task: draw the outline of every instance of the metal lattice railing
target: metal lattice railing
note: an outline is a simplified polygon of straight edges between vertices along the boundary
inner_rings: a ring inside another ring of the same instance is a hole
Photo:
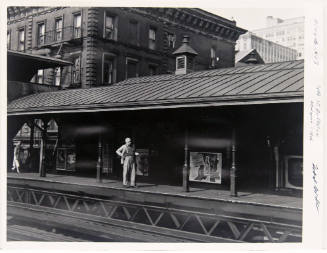
[[[16,202],[57,209],[70,211],[76,213],[83,213],[91,215],[99,216],[111,219],[128,221],[158,227],[173,229],[211,236],[247,242],[302,242],[302,230],[301,226],[274,222],[222,215],[213,214],[177,209],[167,208],[116,201],[107,200],[60,193],[15,187],[9,186],[7,193],[8,202]]]

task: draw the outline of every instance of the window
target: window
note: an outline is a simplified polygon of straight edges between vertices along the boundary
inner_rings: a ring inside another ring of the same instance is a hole
[[[37,78],[36,82],[39,84],[43,84],[44,78],[44,70],[43,69],[39,69],[37,73]]]
[[[74,38],[80,38],[81,36],[81,14],[79,13],[77,14],[75,14],[74,17],[74,24],[73,22],[74,28],[73,28],[74,30]]]
[[[186,58],[185,56],[181,56],[176,58],[177,69],[183,69],[185,68],[185,64]]]
[[[19,28],[18,35],[18,50],[20,51],[24,51],[25,49],[25,30],[26,29],[22,28],[20,30]]]
[[[38,26],[38,45],[43,45],[45,41],[45,24],[43,23],[39,23]]]
[[[126,78],[138,77],[138,60],[136,59],[130,58],[126,58]]]
[[[11,31],[7,31],[7,49],[9,50],[10,49],[11,41]]]
[[[129,24],[129,40],[131,44],[137,45],[139,40],[138,39],[138,23],[135,21],[130,21]]]
[[[210,67],[213,68],[215,67],[216,59],[215,60],[216,56],[216,52],[214,48],[211,48],[210,53]]]
[[[61,41],[62,39],[62,34],[63,30],[62,32],[63,26],[63,19],[61,18],[57,18],[55,21],[55,41]]]
[[[149,48],[153,50],[155,49],[156,45],[156,30],[152,28],[150,28],[149,31]]]
[[[117,30],[116,19],[114,16],[112,16],[106,12],[105,13],[104,31],[104,38],[109,39],[116,40],[117,33],[116,28]]]
[[[75,84],[77,84],[81,82],[81,78],[80,77],[81,73],[80,68],[81,70],[81,57],[80,56],[76,57],[73,61],[74,65],[72,67],[72,82]]]
[[[54,82],[55,86],[60,86],[61,82],[61,69],[62,68],[58,67],[57,68],[56,67],[54,71],[55,73],[55,78]]]
[[[149,64],[149,75],[152,75],[150,76],[155,75],[157,74],[157,65],[151,64]]]
[[[115,83],[116,75],[116,60],[115,55],[108,54],[104,54],[103,59],[103,83],[106,84],[111,84]]]
[[[170,48],[175,48],[176,35],[172,34],[173,33],[169,33],[167,34],[168,46]]]

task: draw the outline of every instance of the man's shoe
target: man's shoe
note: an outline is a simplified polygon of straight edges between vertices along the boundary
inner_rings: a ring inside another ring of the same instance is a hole
[[[130,187],[137,188],[138,188],[137,185],[134,185]]]

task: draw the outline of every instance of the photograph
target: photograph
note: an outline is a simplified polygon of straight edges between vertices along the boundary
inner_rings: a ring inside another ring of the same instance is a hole
[[[6,242],[47,242],[212,243],[287,244],[290,250],[303,243],[304,173],[304,145],[305,35],[305,10],[300,6],[272,8],[255,8],[247,7],[224,8],[208,6],[152,6],[146,7],[90,5],[55,6],[11,5],[8,1],[6,26],[7,34],[7,63],[6,154]]]

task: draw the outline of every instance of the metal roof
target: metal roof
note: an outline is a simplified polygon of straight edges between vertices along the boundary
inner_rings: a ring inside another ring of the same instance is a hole
[[[17,61],[18,60],[24,59],[25,60],[25,64],[38,64],[39,69],[40,68],[45,68],[43,69],[50,68],[56,66],[66,66],[73,65],[73,63],[65,60],[60,59],[53,57],[40,55],[10,50],[7,50],[7,54],[8,60],[12,59]]]
[[[136,110],[144,109],[210,106],[267,103],[296,102],[303,102],[304,80],[304,60],[294,61],[219,69],[193,72],[185,75],[174,75],[170,74],[132,78],[113,85],[87,89],[77,89],[35,94],[12,101],[8,106],[8,115],[36,114],[91,111]]]
[[[73,65],[73,63],[53,57],[44,56],[21,52],[8,50],[7,53],[7,67],[8,65],[7,74],[7,79],[13,81],[30,82],[31,78],[36,74],[39,69],[45,69],[66,66]]]

